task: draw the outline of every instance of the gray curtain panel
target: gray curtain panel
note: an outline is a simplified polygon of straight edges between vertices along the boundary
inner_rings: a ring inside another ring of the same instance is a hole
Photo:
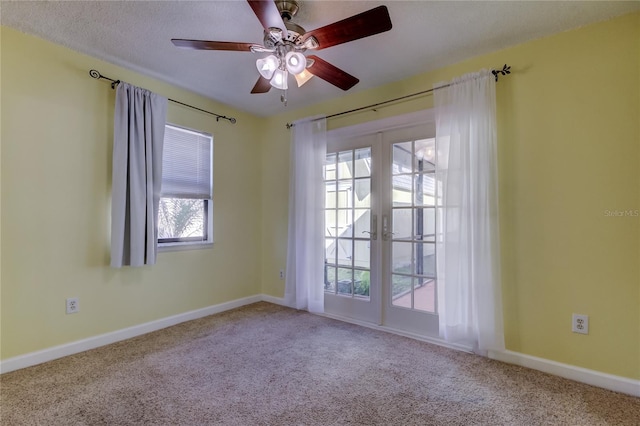
[[[111,247],[111,266],[118,268],[124,265],[138,266],[155,264],[157,252],[157,220],[161,186],[162,170],[162,157],[167,105],[167,99],[144,89],[121,82],[117,87],[114,120],[114,135],[113,158]]]

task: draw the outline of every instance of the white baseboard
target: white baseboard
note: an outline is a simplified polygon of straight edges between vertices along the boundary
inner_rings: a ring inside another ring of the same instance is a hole
[[[636,380],[562,363],[546,359],[507,350],[500,352],[490,352],[489,357],[500,361],[525,367],[573,380],[591,385],[634,396],[640,397],[640,380]]]
[[[284,298],[277,297],[265,294],[261,294],[261,300],[267,302],[287,307],[289,307],[286,302]]]
[[[263,295],[255,295],[179,314],[119,330],[60,345],[0,361],[0,373],[5,373],[39,364],[66,356],[92,349],[155,331],[184,322],[200,318],[264,300]],[[273,303],[277,303],[270,300],[265,300]]]
[[[506,350],[501,352],[489,351],[489,358],[533,369],[579,382],[630,395],[640,397],[640,380],[636,380],[558,362],[516,352]],[[466,352],[473,352],[472,348],[461,345],[451,344],[443,340],[420,335],[345,317],[325,313],[319,315],[374,329],[380,330],[449,348]]]
[[[256,302],[263,301],[283,306],[287,306],[285,299],[264,294],[259,294],[179,314],[119,330],[60,345],[0,361],[0,373],[6,373],[113,343],[155,331],[184,322],[219,313]],[[574,366],[511,351],[489,352],[489,358],[541,371],[591,385],[635,396],[640,398],[640,381]],[[449,344],[441,340],[405,332],[386,327],[355,320],[345,317],[323,314],[323,316],[424,341],[458,350],[469,351],[469,348]]]

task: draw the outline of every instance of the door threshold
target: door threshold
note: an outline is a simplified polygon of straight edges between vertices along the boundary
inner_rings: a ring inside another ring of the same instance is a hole
[[[469,353],[474,353],[471,347],[464,345],[447,342],[439,338],[435,337],[427,336],[405,331],[390,327],[339,315],[326,313],[313,313],[316,315],[349,323],[376,330],[382,331],[416,340],[421,341],[456,350]]]

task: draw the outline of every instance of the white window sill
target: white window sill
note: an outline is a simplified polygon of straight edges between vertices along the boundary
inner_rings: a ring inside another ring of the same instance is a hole
[[[209,249],[213,248],[213,242],[178,242],[174,243],[166,243],[158,244],[158,252],[162,253],[163,252],[181,251],[192,250],[198,250]]]

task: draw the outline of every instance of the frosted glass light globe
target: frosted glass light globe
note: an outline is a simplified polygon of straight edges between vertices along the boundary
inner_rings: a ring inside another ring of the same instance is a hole
[[[265,58],[259,59],[256,62],[256,66],[261,76],[267,79],[271,79],[276,69],[278,69],[279,61],[277,57],[273,55],[270,55]]]

